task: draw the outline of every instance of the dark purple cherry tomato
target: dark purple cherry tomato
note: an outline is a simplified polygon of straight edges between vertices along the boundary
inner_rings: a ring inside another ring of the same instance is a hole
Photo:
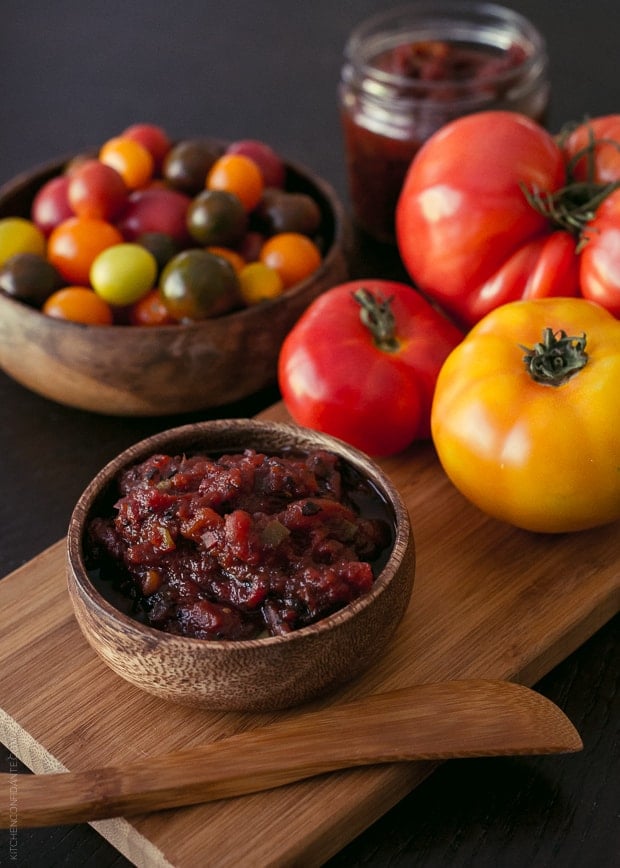
[[[31,306],[40,307],[50,295],[62,287],[63,282],[58,272],[51,263],[42,256],[32,253],[20,253],[9,258],[0,269],[0,290],[13,297]]]
[[[232,193],[222,190],[205,190],[193,199],[189,207],[187,215],[187,228],[192,238],[198,243],[205,246],[235,246],[243,237],[247,228],[247,215],[239,198]]]
[[[274,188],[268,188],[263,193],[261,202],[256,210],[256,217],[258,225],[266,234],[271,235],[284,232],[296,232],[313,237],[321,225],[321,211],[315,200],[307,194],[299,193],[290,193]]]
[[[163,164],[163,177],[171,186],[191,196],[195,195],[204,189],[208,172],[222,152],[221,146],[208,140],[193,139],[183,141],[174,146],[168,153]]]

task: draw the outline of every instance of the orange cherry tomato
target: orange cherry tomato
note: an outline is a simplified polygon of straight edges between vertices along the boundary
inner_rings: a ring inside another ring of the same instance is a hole
[[[246,212],[253,211],[261,200],[264,187],[263,175],[257,165],[249,158],[240,154],[226,154],[215,161],[207,175],[206,188],[212,190],[223,190],[235,194],[241,202]]]
[[[68,283],[88,287],[91,264],[100,252],[113,245],[123,243],[123,237],[116,227],[104,220],[85,217],[72,217],[58,225],[52,232],[48,240],[47,255],[49,260]]]
[[[267,240],[262,247],[260,253],[260,261],[279,273],[286,290],[307,277],[317,270],[322,260],[321,254],[316,244],[309,238],[299,233],[290,232],[276,234]]]
[[[227,260],[233,267],[236,273],[239,273],[246,265],[246,261],[241,254],[230,248],[212,245],[206,248],[207,252],[211,253]]]
[[[130,138],[116,137],[105,142],[99,153],[99,160],[115,169],[122,177],[127,187],[132,190],[146,186],[153,177],[155,165],[154,158],[144,145]]]
[[[90,325],[111,325],[113,321],[113,309],[89,287],[79,286],[68,286],[57,291],[48,297],[42,308],[43,313],[52,317]]]
[[[170,314],[162,300],[161,295],[158,288],[154,288],[132,305],[129,307],[129,324],[136,326],[154,326],[174,324],[177,322]]]

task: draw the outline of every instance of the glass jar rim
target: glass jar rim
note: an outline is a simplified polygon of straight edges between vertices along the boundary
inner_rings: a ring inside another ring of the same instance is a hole
[[[379,96],[377,90],[384,90],[386,97],[391,90],[398,91],[401,101],[408,89],[417,90],[424,89],[426,99],[452,86],[463,93],[462,99],[466,102],[478,100],[467,93],[468,86],[475,84],[475,79],[467,80],[444,79],[440,80],[417,80],[406,75],[383,70],[373,65],[372,60],[385,51],[407,43],[405,26],[411,29],[420,28],[411,42],[436,41],[457,41],[504,50],[516,42],[525,50],[524,60],[513,67],[501,70],[486,80],[490,84],[507,84],[516,79],[527,81],[529,77],[544,72],[547,60],[546,41],[538,29],[523,15],[506,7],[490,2],[468,2],[464,0],[419,0],[372,16],[364,20],[352,31],[345,46],[345,66],[343,74],[350,82],[356,76],[362,82],[361,90],[370,90],[370,95]],[[415,97],[409,97],[413,103],[417,101]]]

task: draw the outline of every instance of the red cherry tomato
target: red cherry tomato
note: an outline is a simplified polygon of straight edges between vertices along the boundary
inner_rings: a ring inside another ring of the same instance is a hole
[[[357,280],[330,289],[315,300],[292,328],[282,346],[279,359],[278,380],[284,402],[293,419],[298,423],[336,436],[373,455],[389,455],[400,451],[417,438],[427,438],[430,433],[430,410],[436,380],[444,360],[463,337],[460,331],[411,287],[397,282],[378,280]]]
[[[130,324],[136,326],[156,326],[173,324],[177,322],[171,315],[164,303],[158,288],[149,291],[146,295],[130,306],[128,313],[128,319]]]
[[[69,178],[67,194],[70,205],[77,216],[88,217],[110,221],[117,217],[127,202],[128,190],[120,174],[113,168],[96,159],[87,160],[74,170]]]
[[[68,190],[70,178],[67,174],[52,178],[42,186],[34,197],[31,210],[31,219],[47,237],[54,228],[65,220],[75,215],[73,209],[68,200]]]

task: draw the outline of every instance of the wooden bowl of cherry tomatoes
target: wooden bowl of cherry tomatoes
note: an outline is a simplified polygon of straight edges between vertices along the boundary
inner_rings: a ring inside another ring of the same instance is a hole
[[[305,168],[282,159],[268,144],[249,139],[228,143],[206,137],[171,142],[163,128],[150,124],[134,124],[93,152],[58,160],[17,177],[0,189],[0,367],[23,386],[61,404],[107,415],[154,416],[192,412],[234,403],[275,383],[279,348],[290,328],[314,297],[347,277],[348,221],[333,187]]]

